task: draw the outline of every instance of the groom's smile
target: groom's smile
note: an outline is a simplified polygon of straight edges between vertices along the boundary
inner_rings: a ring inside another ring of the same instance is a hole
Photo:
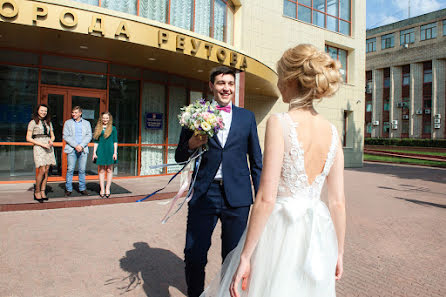
[[[227,105],[231,102],[234,97],[235,91],[235,79],[233,75],[229,74],[220,74],[215,77],[214,83],[209,82],[209,86],[214,95],[214,99],[222,107]]]

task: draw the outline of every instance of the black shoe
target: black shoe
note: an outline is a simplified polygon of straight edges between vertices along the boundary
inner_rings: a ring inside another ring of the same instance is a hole
[[[34,194],[34,200],[39,201],[37,202],[42,203],[45,201],[42,199],[40,199],[36,197],[35,192]]]
[[[106,198],[110,198],[110,195],[112,194],[106,194],[105,196]]]
[[[42,197],[42,200],[47,201],[48,201],[48,197]],[[43,191],[40,192],[44,192],[45,196],[47,194],[45,193],[47,192]]]
[[[65,190],[65,196],[67,197],[71,195],[73,193],[70,191]]]
[[[88,192],[86,190],[82,190],[81,192],[80,190],[81,195],[84,196],[89,196]]]

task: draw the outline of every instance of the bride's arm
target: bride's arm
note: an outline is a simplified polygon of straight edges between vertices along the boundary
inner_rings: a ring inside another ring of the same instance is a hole
[[[273,209],[276,198],[283,160],[284,144],[283,134],[280,119],[276,116],[271,116],[267,122],[265,137],[264,154],[263,168],[261,175],[259,188],[251,214],[248,226],[246,240],[241,255],[240,264],[234,276],[231,286],[231,296],[238,296],[236,289],[242,278],[245,280],[249,277],[249,265],[250,259],[267,221]]]
[[[328,199],[330,211],[337,235],[338,245],[338,261],[336,269],[336,279],[340,279],[343,272],[343,264],[344,244],[346,225],[345,199],[344,188],[344,157],[341,143],[339,142],[336,156],[327,179]]]

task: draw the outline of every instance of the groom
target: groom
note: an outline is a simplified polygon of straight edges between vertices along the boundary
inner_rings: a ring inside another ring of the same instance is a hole
[[[229,252],[236,246],[246,226],[250,207],[253,201],[251,179],[256,193],[258,189],[262,167],[262,158],[254,114],[247,110],[233,105],[235,90],[235,72],[230,68],[222,66],[214,68],[211,72],[209,85],[223,117],[225,128],[221,130],[212,139],[205,136],[193,135],[193,131],[183,127],[175,156],[175,161],[180,162],[187,160],[196,148],[208,143],[209,150],[203,155],[194,187],[194,194],[189,203],[185,252],[185,271],[189,297],[197,297],[204,291],[205,267],[207,260],[207,254],[211,244],[211,236],[219,218],[221,222],[222,256],[223,260]],[[247,155],[250,165],[248,168]]]

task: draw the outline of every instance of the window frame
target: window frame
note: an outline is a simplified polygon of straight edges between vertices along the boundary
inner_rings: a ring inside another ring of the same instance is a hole
[[[311,5],[304,4],[299,0],[283,0],[283,16],[287,17],[309,24],[326,29],[329,31],[334,32],[348,36],[352,36],[352,0],[336,0],[336,13],[334,14],[329,13],[329,0],[325,0],[323,8],[319,9],[314,7],[314,0],[311,1]],[[310,22],[303,20],[299,18],[299,7],[307,9],[310,9]],[[348,20],[342,17],[341,16],[342,1],[348,1],[349,7],[350,8]],[[292,15],[286,14],[285,8],[287,3],[292,3],[296,7],[296,11]],[[324,25],[322,26],[318,25],[314,22],[314,18],[315,14],[323,14]],[[336,30],[330,30],[328,24],[330,19],[335,19],[336,23]],[[348,34],[343,33],[341,29],[343,22],[349,24]]]
[[[336,49],[337,53],[337,62],[338,60],[341,64],[341,70],[345,70],[345,74],[343,76],[345,76],[345,80],[344,77],[342,78],[344,79],[343,83],[348,83],[348,61],[349,53],[347,50],[335,47],[335,46],[325,44],[325,52],[329,54],[328,50],[329,48]],[[345,52],[346,62],[345,69],[341,62],[339,58],[340,56],[340,51],[341,51]],[[342,75],[342,71],[341,74]]]
[[[372,52],[376,52],[376,37],[372,38],[366,39],[366,53]],[[370,48],[371,45],[371,50]]]
[[[381,38],[381,49],[386,49],[395,47],[394,46],[394,33],[389,33],[391,34],[382,35]]]
[[[426,40],[435,39],[437,36],[437,23],[435,22],[433,23],[427,24],[420,26],[420,40],[422,41]],[[428,36],[429,34],[429,38]]]
[[[410,29],[401,30],[400,33],[400,45],[409,44],[411,44],[415,42],[415,28],[408,28]],[[408,41],[406,43],[406,37],[408,37]],[[403,39],[404,37],[404,41],[403,43]]]

